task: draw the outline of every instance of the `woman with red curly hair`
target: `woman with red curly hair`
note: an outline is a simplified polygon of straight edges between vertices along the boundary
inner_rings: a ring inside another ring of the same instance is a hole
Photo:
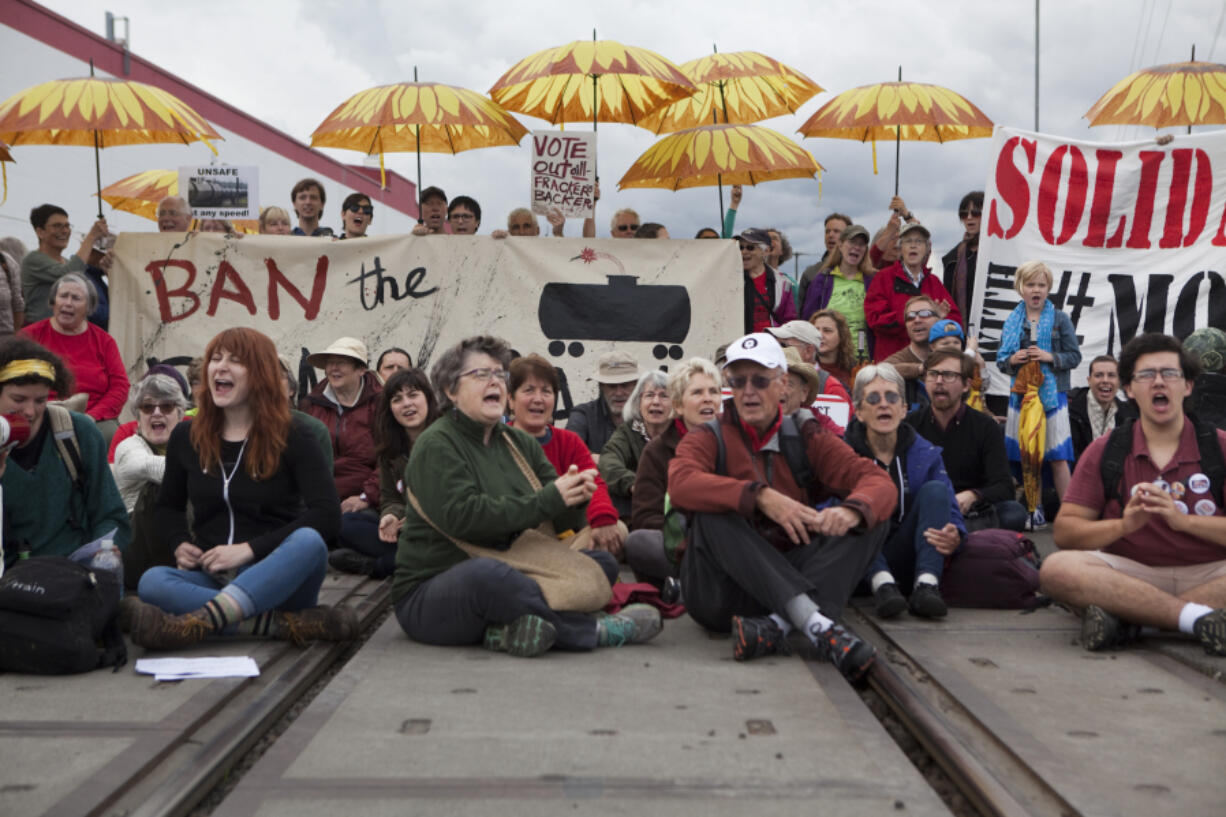
[[[217,335],[206,347],[204,381],[196,388],[197,416],[174,429],[167,446],[165,474],[155,513],[158,528],[177,566],[151,568],[139,582],[140,603],[130,603],[126,613],[134,643],[150,648],[173,649],[197,642],[211,634],[242,632],[294,640],[348,641],[357,635],[357,619],[352,609],[315,606],[327,566],[326,539],[336,535],[340,521],[339,503],[329,469],[309,428],[292,419],[284,394],[276,349],[269,337],[249,328],[230,328]],[[194,520],[189,532],[185,509],[190,500]]]

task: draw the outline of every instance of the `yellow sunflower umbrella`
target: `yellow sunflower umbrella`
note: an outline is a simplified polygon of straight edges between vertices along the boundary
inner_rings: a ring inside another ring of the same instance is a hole
[[[1157,129],[1174,126],[1226,124],[1226,65],[1192,60],[1146,68],[1123,79],[1097,101],[1085,115],[1093,126],[1113,124],[1144,125]]]
[[[859,87],[842,93],[826,103],[797,130],[806,137],[844,138],[872,142],[874,167],[876,173],[876,141],[890,138],[896,141],[895,195],[898,191],[900,140],[943,142],[960,139],[989,137],[993,130],[993,123],[980,109],[957,93],[941,86],[902,81],[899,68],[899,81]]]
[[[101,198],[117,210],[127,212],[156,221],[158,204],[168,196],[177,196],[179,192],[179,174],[177,170],[160,169],[141,172],[112,183],[100,191]],[[248,219],[229,222],[240,232],[258,234],[258,220]]]
[[[312,133],[311,146],[358,150],[370,155],[379,154],[382,175],[384,153],[415,151],[417,155],[419,210],[421,189],[421,152],[453,153],[485,147],[518,145],[528,130],[497,103],[474,91],[440,83],[420,82],[414,81],[376,87],[358,93],[337,107]]]
[[[1041,468],[1043,463],[1046,434],[1046,414],[1038,391],[1045,378],[1038,361],[1031,360],[1020,367],[1011,390],[1014,394],[1022,394],[1018,422],[1018,434],[1024,495],[1028,509],[1032,513],[1041,506],[1042,498]]]
[[[811,178],[824,169],[809,152],[778,132],[761,126],[720,124],[703,126],[668,135],[652,146],[635,161],[619,183],[619,189],[636,188],[659,188],[675,190],[723,183],[755,185],[760,182],[792,178]]]
[[[151,85],[115,78],[91,77],[45,82],[22,91],[0,104],[0,138],[13,146],[35,144],[94,146],[97,188],[101,192],[99,149],[122,145],[203,141],[216,154],[209,140],[222,138],[199,114],[172,94]],[[99,219],[103,215],[99,199]]]

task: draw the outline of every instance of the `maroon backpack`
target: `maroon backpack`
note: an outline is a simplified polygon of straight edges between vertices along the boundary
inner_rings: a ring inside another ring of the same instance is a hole
[[[1004,609],[1032,609],[1040,604],[1039,589],[1039,558],[1033,543],[1020,533],[1004,529],[990,528],[969,533],[965,545],[951,557],[947,558],[940,584],[942,596],[950,607]]]

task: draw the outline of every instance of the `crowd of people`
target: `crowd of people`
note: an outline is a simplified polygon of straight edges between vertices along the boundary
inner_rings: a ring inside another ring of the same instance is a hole
[[[269,338],[252,328],[225,328],[186,369],[155,365],[133,385],[108,326],[109,229],[97,220],[72,255],[68,213],[49,203],[31,211],[37,250],[9,237],[0,242],[0,411],[29,434],[0,451],[5,561],[50,554],[96,565],[102,541],[123,553],[122,623],[136,644],[174,650],[215,635],[244,634],[303,641],[354,639],[359,627],[352,609],[317,604],[327,569],[390,580],[396,618],[410,639],[436,645],[480,645],[517,656],[643,643],[662,631],[661,610],[683,609],[708,631],[730,633],[737,661],[787,651],[793,629],[853,681],[867,673],[876,651],[842,621],[852,594],[870,596],[876,615],[943,619],[942,574],[978,530],[1052,528],[1058,551],[1041,566],[1044,591],[1081,612],[1087,649],[1121,646],[1149,627],[1189,633],[1212,654],[1226,655],[1226,427],[1216,395],[1226,391],[1226,332],[1205,328],[1186,340],[1146,333],[1090,363],[1088,383],[1072,383],[1082,355],[1071,319],[1050,299],[1053,271],[1040,260],[1021,265],[1013,276],[1020,302],[1005,322],[992,374],[966,321],[982,272],[976,265],[983,194],[968,192],[958,208],[965,236],[935,264],[930,232],[896,196],[885,224],[873,231],[836,212],[825,220],[826,254],[794,281],[780,270],[794,250],[776,228],[734,229],[742,192],[736,187],[724,223],[694,237],[736,240],[743,267],[743,324],[723,328],[728,343],[665,371],[644,366],[625,348],[602,354],[591,375],[599,394],[554,423],[561,386],[556,368],[533,350],[514,357],[506,340],[474,332],[421,369],[404,348],[387,348],[374,362],[362,338],[342,337],[306,360],[322,377],[300,400],[294,368]],[[291,190],[292,211],[266,207],[258,220],[261,233],[347,240],[364,238],[375,216],[370,197],[356,192],[344,198],[339,232],[322,225],[327,196],[320,181],[304,178]],[[424,189],[416,235],[476,235],[483,215],[478,201]],[[157,206],[159,231],[234,230],[228,222],[193,222],[183,199],[169,196]],[[667,227],[620,208],[610,220],[610,237],[670,239]],[[536,215],[520,207],[492,237],[541,235]],[[650,592],[634,604],[614,592],[623,563]],[[993,377],[1010,383],[1007,403],[986,398]],[[549,213],[552,235],[563,235],[565,218]]]

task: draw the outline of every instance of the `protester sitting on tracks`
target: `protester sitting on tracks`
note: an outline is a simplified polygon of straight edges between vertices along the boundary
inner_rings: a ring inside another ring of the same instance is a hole
[[[591,469],[591,456],[582,440],[575,434],[552,424],[555,401],[560,385],[555,367],[540,355],[532,354],[514,359],[509,368],[509,404],[513,419],[510,425],[526,432],[538,441],[558,474],[565,474],[573,464],[579,470]],[[586,512],[592,549],[606,551],[620,560],[628,533],[626,524],[621,522],[604,480],[597,474],[595,478],[596,486]]]
[[[857,364],[857,343],[850,331],[849,325],[845,317],[838,310],[824,309],[813,313],[809,320],[820,333],[822,341],[817,358],[817,362],[821,369],[837,379],[845,390],[849,390],[854,379],[853,372]],[[866,338],[864,351],[865,361],[869,358]]]
[[[599,388],[599,395],[595,400],[575,406],[571,411],[567,420],[567,428],[582,438],[592,453],[598,456],[623,420],[622,411],[640,375],[638,364],[633,356],[626,352],[612,351],[601,355],[597,362],[597,373],[595,379]]]
[[[33,556],[68,556],[114,530],[113,543],[124,552],[130,541],[129,519],[105,458],[106,447],[99,431],[88,417],[48,403],[49,392],[70,393],[74,385],[71,373],[60,358],[31,339],[18,335],[0,341],[0,413],[9,419],[11,440],[15,428],[23,419],[29,426],[28,438],[6,453],[0,448],[0,486],[3,490],[4,559],[11,564],[23,552]]]
[[[1226,332],[1214,327],[1204,327],[1195,331],[1184,341],[1185,347],[1199,359],[1202,369],[1186,407],[1191,412],[1220,429],[1226,430]]]
[[[1044,559],[1039,575],[1044,591],[1054,599],[1084,611],[1081,630],[1082,646],[1091,651],[1122,646],[1135,639],[1145,626],[1195,635],[1209,655],[1226,655],[1226,434],[1185,412],[1183,405],[1199,373],[1199,364],[1174,337],[1148,332],[1129,341],[1120,354],[1119,369],[1124,391],[1139,409],[1140,420],[1125,422],[1090,444],[1075,472],[1054,525],[1054,542],[1061,550]]]
[[[383,384],[397,371],[407,370],[413,367],[411,355],[406,351],[398,347],[389,347],[380,354],[376,362],[375,373]]]
[[[667,429],[672,420],[672,410],[668,392],[668,374],[658,370],[649,370],[641,375],[623,410],[623,422],[615,431],[601,453],[599,465],[600,474],[608,485],[610,496],[620,516],[626,520],[630,517],[637,469],[644,447]]]
[[[856,455],[839,437],[824,431],[806,410],[786,418],[779,409],[786,366],[783,350],[772,335],[755,332],[728,345],[724,376],[734,392],[714,430],[705,425],[684,436],[669,467],[669,492],[672,502],[689,514],[687,545],[680,572],[687,611],[706,629],[733,633],[733,655],[738,661],[787,650],[786,633],[796,626],[851,680],[861,678],[875,658],[875,650],[838,622],[846,602],[888,532],[883,523],[895,509],[896,494],[889,477],[871,462]],[[839,503],[820,511],[812,506],[817,492],[840,497]]]
[[[413,445],[418,438],[440,415],[438,403],[425,373],[415,367],[393,373],[379,396],[373,427],[378,467],[379,517],[366,513],[347,513],[342,516],[339,548],[329,554],[329,564],[338,570],[381,579],[392,575],[400,530],[405,516],[404,475]]]
[[[409,505],[400,535],[392,593],[398,622],[413,640],[436,645],[483,645],[521,657],[539,656],[552,647],[583,649],[645,641],[661,631],[659,611],[644,605],[630,605],[617,615],[596,617],[584,611],[551,609],[538,582],[503,560],[530,538],[541,549],[570,549],[537,527],[549,522],[556,533],[583,529],[587,504],[595,490],[594,469],[582,470],[572,466],[559,477],[539,444],[528,433],[502,423],[511,350],[505,341],[488,335],[466,338],[440,356],[430,374],[444,413],[415,443],[406,473]],[[583,552],[595,562],[609,586],[617,577],[617,562],[609,552],[588,550]]]
[[[677,541],[666,542],[664,531],[667,524],[666,501],[668,490],[668,468],[683,437],[705,423],[717,419],[721,408],[721,376],[714,364],[703,358],[692,358],[678,365],[669,377],[668,390],[675,418],[665,431],[647,444],[640,455],[632,503],[631,525],[632,531],[626,541],[626,561],[640,581],[661,585],[669,578],[677,578],[682,552]]]
[[[1090,361],[1087,386],[1068,391],[1068,410],[1071,434],[1075,457],[1078,461],[1092,441],[1111,432],[1125,418],[1136,418],[1136,409],[1118,396],[1119,388],[1118,361],[1110,355],[1101,355]]]
[[[282,386],[276,350],[271,340],[255,330],[241,327],[224,330],[207,344],[205,382],[198,394],[198,414],[173,430],[167,447],[166,468],[156,510],[157,526],[178,567],[151,567],[139,581],[140,600],[129,601],[121,616],[128,621],[133,643],[153,649],[176,649],[198,642],[211,634],[245,633],[301,642],[308,640],[349,641],[358,635],[358,621],[352,608],[315,606],[326,571],[326,539],[335,536],[340,520],[339,505],[332,479],[312,433],[293,419]],[[186,517],[189,502],[193,513],[190,529]]]
[[[852,393],[856,414],[844,438],[856,452],[874,462],[889,474],[899,497],[897,507],[889,523],[890,533],[864,576],[873,595],[877,616],[891,619],[909,608],[914,616],[939,619],[947,614],[947,606],[940,593],[939,584],[946,557],[952,555],[965,540],[966,532],[955,493],[941,457],[942,452],[903,421],[906,411],[904,379],[892,365],[885,363],[863,368],[857,375]],[[911,589],[905,598],[900,585]]]

